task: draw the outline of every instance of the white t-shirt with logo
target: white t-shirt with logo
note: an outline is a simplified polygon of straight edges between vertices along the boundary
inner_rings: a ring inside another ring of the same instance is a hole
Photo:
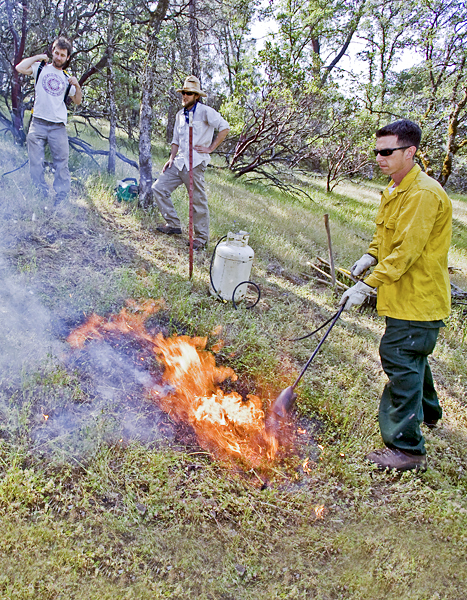
[[[64,97],[68,84],[68,78],[63,70],[57,69],[51,64],[46,64],[40,72],[39,79],[35,84],[35,99],[33,111],[33,116],[55,123],[67,124],[67,109],[64,101]],[[32,68],[34,80],[36,80],[40,62],[33,63]],[[73,97],[76,91],[75,86],[72,86],[68,95]]]

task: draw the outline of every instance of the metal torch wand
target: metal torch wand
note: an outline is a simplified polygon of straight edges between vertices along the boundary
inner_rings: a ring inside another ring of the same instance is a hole
[[[296,396],[294,389],[298,384],[325,341],[331,330],[339,318],[344,309],[345,305],[344,303],[334,316],[330,325],[323,337],[303,368],[300,374],[293,384],[282,391],[272,404],[269,410],[266,420],[266,429],[274,434],[279,431],[282,424],[292,408],[295,402]]]
[[[189,278],[192,279],[193,267],[193,112],[189,110],[189,191],[189,261]]]

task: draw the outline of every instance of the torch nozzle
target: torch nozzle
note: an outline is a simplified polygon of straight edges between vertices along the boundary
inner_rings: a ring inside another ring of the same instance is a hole
[[[297,396],[294,392],[293,386],[289,386],[282,391],[272,404],[268,412],[265,423],[266,430],[270,433],[276,435],[279,431],[295,402]]]

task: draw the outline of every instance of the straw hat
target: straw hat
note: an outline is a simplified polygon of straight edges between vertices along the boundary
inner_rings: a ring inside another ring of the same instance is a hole
[[[201,90],[200,86],[200,82],[198,78],[193,75],[189,75],[185,80],[184,84],[182,88],[175,91],[180,92],[184,91],[188,92],[192,92],[202,97],[207,97],[207,94]]]

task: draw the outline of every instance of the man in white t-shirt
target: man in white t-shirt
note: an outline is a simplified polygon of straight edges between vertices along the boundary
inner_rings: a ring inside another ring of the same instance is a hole
[[[186,78],[183,88],[176,90],[182,94],[182,103],[183,109],[177,113],[169,159],[163,167],[161,175],[153,185],[153,189],[155,201],[166,223],[155,228],[160,232],[168,234],[182,234],[181,224],[171,199],[172,192],[183,183],[188,190],[189,184],[189,112],[193,113],[193,223],[195,238],[192,246],[196,250],[203,249],[209,239],[209,213],[207,196],[205,190],[204,172],[210,161],[210,155],[225,139],[229,131],[229,123],[214,109],[198,102],[200,97],[206,97],[206,93],[201,90],[199,79],[192,75]],[[219,132],[213,140],[214,130]]]
[[[44,198],[48,197],[48,187],[44,177],[45,144],[48,144],[53,158],[54,177],[55,205],[64,200],[70,191],[71,177],[68,167],[69,147],[66,129],[67,117],[66,98],[70,97],[75,104],[79,105],[82,100],[82,92],[76,77],[68,75],[65,71],[69,64],[72,51],[72,46],[70,41],[63,37],[59,37],[54,43],[52,49],[52,62],[47,65],[48,57],[45,53],[24,59],[15,68],[21,74],[35,76],[35,99],[32,119],[27,138],[31,178],[41,194]]]

